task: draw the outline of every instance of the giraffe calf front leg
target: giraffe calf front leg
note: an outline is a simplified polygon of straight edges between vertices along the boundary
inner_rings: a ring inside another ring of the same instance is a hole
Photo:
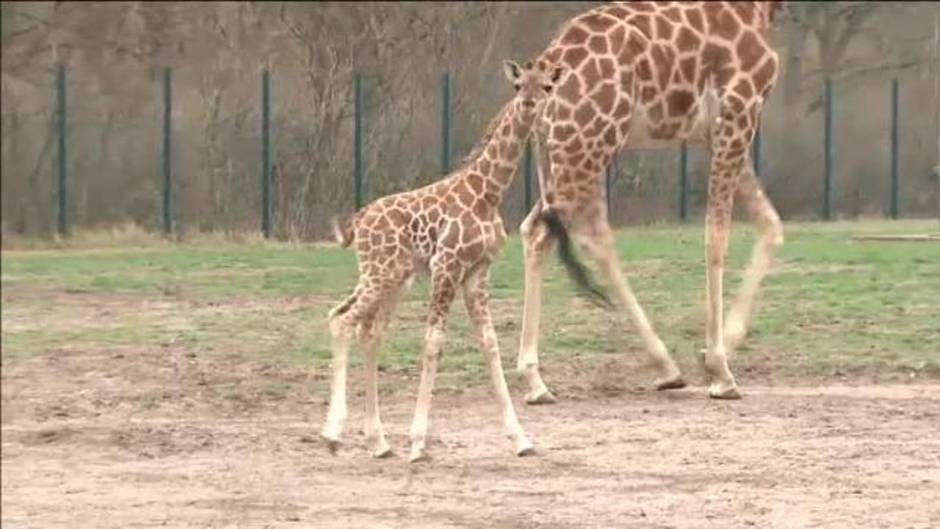
[[[521,426],[512,403],[502,366],[497,337],[491,321],[487,316],[487,321],[480,325],[480,343],[484,352],[497,398],[502,413],[504,431],[509,439],[513,442],[515,454],[521,457],[535,454],[535,447]],[[545,394],[552,398],[550,393],[546,390]]]
[[[503,371],[497,335],[494,328],[488,302],[488,271],[484,270],[479,275],[470,279],[464,290],[465,303],[468,313],[476,328],[478,342],[485,355],[503,420],[504,432],[514,444],[514,451],[519,457],[533,455],[535,451],[533,444],[520,425],[510,395]]]
[[[427,437],[430,405],[434,381],[439,363],[441,346],[444,336],[442,326],[430,325],[426,335],[422,369],[414,418],[410,430],[411,447],[409,457],[410,462],[419,462],[428,460],[427,445]]]

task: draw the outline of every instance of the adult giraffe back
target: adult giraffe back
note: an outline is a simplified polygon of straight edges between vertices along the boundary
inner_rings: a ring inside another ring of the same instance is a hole
[[[572,72],[548,102],[536,133],[541,196],[521,226],[525,249],[525,305],[518,364],[530,384],[527,403],[547,403],[555,400],[540,377],[538,366],[538,332],[541,298],[541,265],[545,252],[558,242],[561,256],[578,284],[597,294],[570,251],[567,231],[594,258],[613,289],[615,302],[626,310],[641,335],[658,376],[654,384],[659,390],[684,387],[685,381],[621,273],[607,214],[602,175],[613,156],[623,148],[675,146],[682,142],[705,145],[711,155],[706,215],[707,313],[704,367],[710,379],[709,395],[715,398],[741,398],[726,356],[745,336],[755,295],[783,238],[780,218],[761,189],[750,162],[750,147],[760,119],[762,106],[774,86],[778,72],[778,57],[769,44],[770,25],[783,2],[616,2],[587,11],[568,21],[535,62],[565,64]],[[723,323],[722,275],[735,196],[742,201],[760,233],[741,290]]]

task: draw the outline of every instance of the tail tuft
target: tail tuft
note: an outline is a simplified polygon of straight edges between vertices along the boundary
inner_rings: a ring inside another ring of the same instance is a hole
[[[614,306],[602,288],[598,286],[592,277],[589,270],[579,260],[575,254],[567,229],[562,222],[557,212],[547,207],[539,215],[538,220],[544,223],[552,236],[557,239],[559,259],[565,267],[568,274],[577,286],[588,298],[593,303],[605,309],[612,309]]]

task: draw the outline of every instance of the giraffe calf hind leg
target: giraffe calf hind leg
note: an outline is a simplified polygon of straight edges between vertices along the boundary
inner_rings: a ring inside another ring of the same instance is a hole
[[[330,452],[335,454],[341,445],[340,441],[347,415],[346,388],[348,356],[350,342],[358,326],[358,313],[352,310],[359,301],[358,295],[354,294],[330,312],[329,323],[331,338],[332,360],[331,359],[332,374],[330,398],[326,421],[320,434]]]
[[[320,434],[330,452],[334,453],[339,449],[347,415],[347,376],[349,350],[353,337],[357,336],[365,352],[367,368],[367,398],[366,429],[367,437],[372,437],[376,455],[385,455],[389,450],[385,442],[378,414],[376,370],[376,356],[380,335],[384,322],[376,326],[376,320],[385,318],[380,313],[383,309],[383,289],[369,290],[362,281],[352,295],[330,312],[329,323],[331,334],[332,364],[333,375],[331,383],[331,392],[326,421]]]
[[[386,458],[394,455],[392,450],[386,439],[380,417],[378,398],[378,364],[377,360],[378,350],[382,342],[382,337],[398,304],[400,287],[391,287],[387,299],[382,302],[374,320],[363,325],[362,336],[363,349],[365,360],[366,384],[366,407],[363,428],[363,434],[374,458]]]

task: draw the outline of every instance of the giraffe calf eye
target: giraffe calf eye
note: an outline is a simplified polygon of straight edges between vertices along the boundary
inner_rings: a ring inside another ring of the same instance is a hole
[[[516,84],[514,86],[514,90],[518,92],[520,90],[521,86],[522,85]]]
[[[543,89],[546,93],[550,93],[552,89],[552,86],[550,85],[545,85],[544,87],[543,85]]]

